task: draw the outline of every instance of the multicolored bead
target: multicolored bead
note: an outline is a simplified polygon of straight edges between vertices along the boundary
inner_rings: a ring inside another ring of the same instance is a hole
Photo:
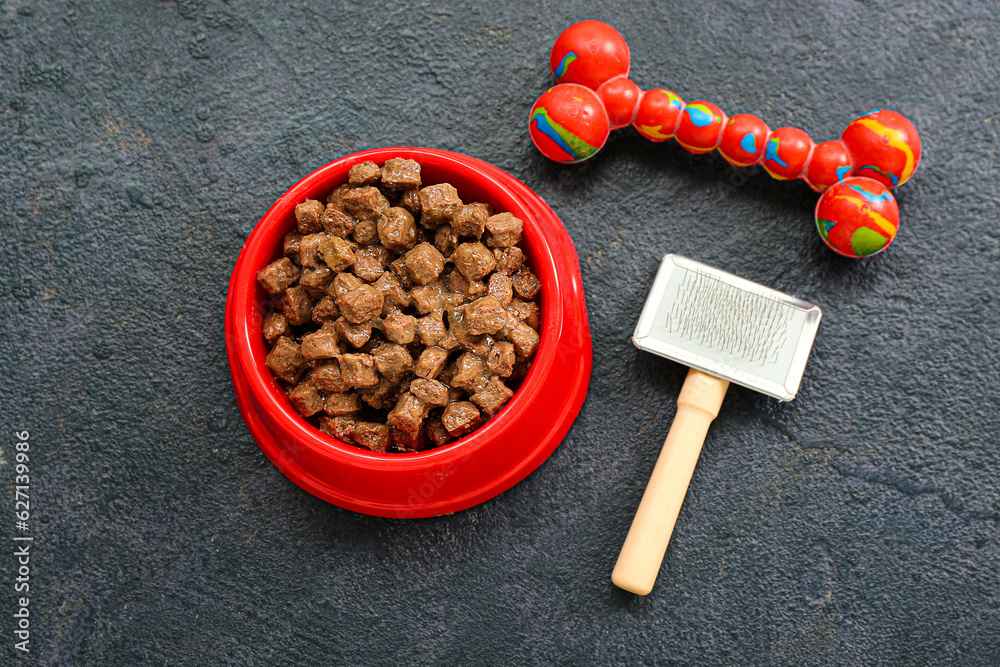
[[[744,113],[730,117],[727,121],[719,147],[719,151],[723,158],[735,166],[744,167],[756,164],[764,154],[770,130],[764,121],[755,115]]]
[[[593,90],[577,84],[561,84],[551,88],[537,100],[529,115],[529,132],[534,145],[547,157],[559,163],[572,163],[584,160],[594,155],[606,143],[610,130],[608,115],[600,99]]]
[[[688,151],[697,154],[705,153],[715,150],[719,142],[726,119],[725,115],[717,105],[706,101],[696,101],[685,106],[681,114],[680,121],[677,126],[675,135],[679,144]]]
[[[815,214],[816,225],[822,239],[832,250],[846,257],[857,258],[869,256],[885,250],[895,238],[899,224],[898,204],[888,188],[876,180],[864,177],[850,177],[826,190],[817,203]]]
[[[900,114],[887,110],[875,110],[853,120],[842,133],[841,139],[854,160],[854,171],[856,175],[870,177],[891,188],[901,185],[911,177],[919,164],[921,156],[921,143],[918,133],[910,121]]]

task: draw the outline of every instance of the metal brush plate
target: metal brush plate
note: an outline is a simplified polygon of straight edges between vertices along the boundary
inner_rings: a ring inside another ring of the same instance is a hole
[[[791,401],[797,393],[821,317],[819,306],[677,255],[670,254],[664,257],[631,339],[637,347],[785,401]]]

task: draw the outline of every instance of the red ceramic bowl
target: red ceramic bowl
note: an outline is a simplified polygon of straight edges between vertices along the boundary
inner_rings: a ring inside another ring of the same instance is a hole
[[[250,433],[263,452],[282,473],[306,491],[335,505],[362,513],[393,518],[426,517],[455,512],[488,500],[516,484],[542,463],[560,443],[582,406],[591,375],[592,349],[577,254],[569,236],[554,212],[523,183],[497,168],[468,156],[434,149],[397,147],[367,150],[341,158],[312,172],[285,192],[265,214],[246,240],[231,275],[225,320],[227,353],[238,406]],[[540,340],[532,367],[508,404],[478,430],[445,446],[418,453],[376,453],[345,444],[324,433],[297,414],[265,363],[267,348],[260,328],[269,299],[256,282],[256,272],[281,255],[282,236],[294,225],[294,205],[308,198],[324,200],[329,190],[346,181],[349,168],[366,159],[380,164],[392,157],[415,159],[421,164],[424,183],[450,182],[465,201],[487,201],[498,211],[509,211],[524,221],[524,250],[542,285]]]

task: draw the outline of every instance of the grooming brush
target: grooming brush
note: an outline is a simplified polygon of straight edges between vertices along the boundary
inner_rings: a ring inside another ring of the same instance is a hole
[[[791,401],[797,393],[821,317],[821,310],[815,305],[672,253],[664,257],[631,339],[638,348],[676,361],[690,367],[677,401],[677,411],[612,574],[613,584],[639,595],[647,595],[653,587],[709,427],[717,415],[730,381],[784,401]]]

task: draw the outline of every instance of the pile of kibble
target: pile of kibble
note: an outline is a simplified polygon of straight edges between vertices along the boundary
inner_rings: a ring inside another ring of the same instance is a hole
[[[284,386],[294,409],[338,440],[376,451],[418,452],[468,434],[502,409],[526,373],[539,342],[539,279],[530,271],[521,248],[523,222],[509,212],[495,213],[488,203],[463,203],[455,187],[446,182],[422,187],[420,164],[412,160],[393,158],[380,167],[373,162],[358,163],[349,170],[349,182],[334,189],[324,202],[309,199],[295,206],[296,228],[285,234],[282,257],[261,270],[256,279],[277,307],[263,319],[263,334],[270,347],[265,363]]]

